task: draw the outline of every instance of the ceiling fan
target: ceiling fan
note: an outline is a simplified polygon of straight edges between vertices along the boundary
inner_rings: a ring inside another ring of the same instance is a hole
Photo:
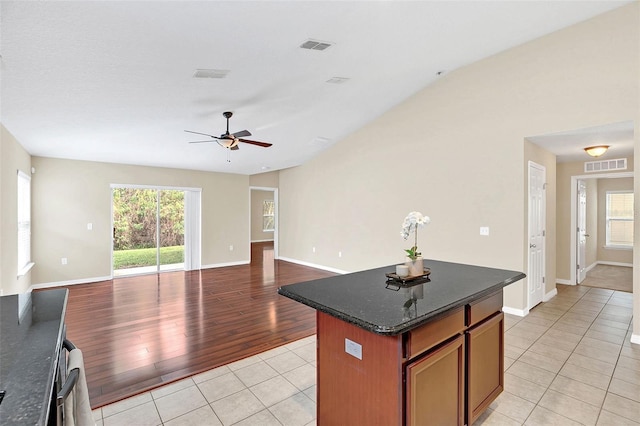
[[[250,131],[244,130],[233,133],[229,133],[229,120],[234,113],[228,111],[223,113],[223,115],[227,121],[226,132],[220,136],[216,136],[208,134],[193,131],[185,130],[185,132],[208,136],[213,139],[207,140],[188,142],[191,143],[201,143],[216,142],[223,147],[230,150],[238,150],[239,148],[238,143],[240,142],[267,148],[273,145],[269,143],[243,139],[246,136],[251,136]]]

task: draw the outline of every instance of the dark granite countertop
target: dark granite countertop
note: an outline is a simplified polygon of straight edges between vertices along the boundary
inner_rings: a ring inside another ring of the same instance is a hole
[[[53,391],[57,363],[64,335],[64,321],[68,291],[64,289],[31,292],[31,299],[22,318],[18,319],[18,295],[0,297],[0,389],[6,392],[3,400],[0,404],[0,425],[46,425],[49,409],[49,405]]]
[[[283,286],[278,289],[278,293],[323,312],[377,334],[397,335],[415,328],[448,311],[477,300],[525,277],[522,272],[497,269],[425,259],[424,266],[431,269],[430,281],[411,285],[399,285],[394,282],[388,283],[385,274],[395,272],[395,265],[327,278]]]

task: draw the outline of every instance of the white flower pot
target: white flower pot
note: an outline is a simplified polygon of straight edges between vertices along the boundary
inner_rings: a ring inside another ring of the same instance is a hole
[[[424,271],[423,260],[423,256],[419,256],[414,260],[409,259],[411,258],[407,258],[405,265],[407,265],[409,269],[409,276],[418,276],[423,275]]]

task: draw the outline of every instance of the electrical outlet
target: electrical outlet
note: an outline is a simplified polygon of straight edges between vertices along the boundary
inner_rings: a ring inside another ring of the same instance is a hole
[[[488,236],[489,234],[489,227],[480,227],[480,235],[484,236]]]
[[[345,338],[345,352],[353,356],[358,359],[362,360],[362,345],[350,340],[350,339]]]
[[[92,223],[88,223],[87,226],[87,230],[92,230],[93,228],[93,227]]]
[[[61,258],[61,264],[63,265],[67,265],[68,262],[66,257],[62,257],[64,258]]]
[[[315,253],[316,253],[316,247],[312,247],[312,252]]]
[[[340,250],[338,253],[338,257],[341,258],[342,257],[342,253]]]
[[[233,245],[230,245],[229,247],[229,251],[233,251],[234,248]]]

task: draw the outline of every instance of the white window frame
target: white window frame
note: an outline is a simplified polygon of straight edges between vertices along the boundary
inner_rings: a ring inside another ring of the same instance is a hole
[[[31,260],[31,176],[19,170],[17,172],[17,264],[18,278],[24,276],[35,265]]]
[[[634,222],[633,213],[631,218],[621,217],[609,217],[609,196],[613,194],[627,194],[634,195],[634,190],[624,190],[622,191],[607,191],[605,199],[605,248],[611,249],[624,250],[633,250],[633,241],[629,244],[612,244],[610,241],[610,233],[611,221]]]
[[[275,232],[275,200],[263,200],[263,232]],[[267,228],[267,218],[272,218],[271,222],[272,226],[271,228]],[[267,203],[271,203],[271,213],[266,213],[267,209]]]

